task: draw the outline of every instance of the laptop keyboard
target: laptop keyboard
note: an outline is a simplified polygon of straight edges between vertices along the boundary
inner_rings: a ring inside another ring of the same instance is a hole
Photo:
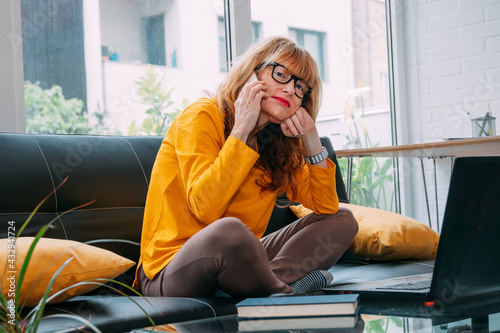
[[[406,283],[402,283],[389,286],[379,287],[375,289],[380,289],[401,290],[416,290],[429,289],[431,285],[431,280],[425,280],[421,281],[411,282]]]

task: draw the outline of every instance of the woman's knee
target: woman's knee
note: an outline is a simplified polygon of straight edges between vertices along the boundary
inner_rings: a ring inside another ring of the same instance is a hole
[[[245,234],[251,232],[248,226],[244,224],[241,220],[235,217],[227,217],[216,221],[212,223],[211,227],[217,228],[219,233],[221,233],[223,237],[227,236]]]
[[[359,227],[358,223],[355,218],[353,214],[348,208],[340,207],[337,213],[328,215],[323,215],[321,221],[328,221],[327,224],[330,233],[331,232],[337,233],[341,232],[341,234],[347,237],[352,235],[352,239],[357,234]]]
[[[231,217],[227,217],[214,222],[212,226],[215,230],[213,233],[212,242],[220,247],[224,247],[227,251],[236,250],[239,248],[244,248],[249,246],[249,243],[253,243],[256,239],[255,235],[251,231],[247,225],[237,218]]]
[[[344,228],[345,232],[353,235],[353,237],[356,235],[359,229],[359,225],[356,219],[351,210],[348,209],[344,207],[339,207],[339,209],[336,215],[340,218],[341,223]]]

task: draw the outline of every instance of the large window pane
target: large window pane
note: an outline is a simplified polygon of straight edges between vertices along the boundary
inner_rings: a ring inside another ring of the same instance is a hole
[[[316,61],[323,80],[323,103],[316,123],[321,135],[330,137],[336,150],[372,147],[376,145],[392,145],[391,132],[387,51],[385,2],[372,0],[314,0],[309,2],[285,0],[278,1],[252,0],[252,20],[261,22],[261,38],[276,35],[288,36],[308,50]],[[381,207],[389,210],[393,209],[392,160],[363,158],[354,161],[351,198],[351,202],[367,206]],[[340,159],[344,175],[346,175],[346,160]]]
[[[324,33],[293,28],[290,28],[289,31],[290,37],[295,40],[298,44],[308,50],[316,61],[322,80],[326,82],[325,74],[324,55],[325,51],[323,46],[325,37],[324,38]]]
[[[219,49],[220,39],[225,39],[224,30],[220,31],[220,18],[224,18],[224,8],[222,0],[211,1],[199,0],[85,0],[60,1],[22,0],[22,15],[27,131],[41,133],[88,133],[137,135],[164,134],[171,120],[188,103],[202,96],[205,91],[214,92],[225,73],[220,71],[220,53],[226,50]]]

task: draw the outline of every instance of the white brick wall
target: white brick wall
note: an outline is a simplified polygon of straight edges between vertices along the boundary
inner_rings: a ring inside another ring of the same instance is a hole
[[[403,2],[400,14],[403,15],[405,49],[407,106],[410,143],[438,141],[445,137],[471,137],[471,126],[467,111],[474,117],[483,116],[488,111],[497,117],[497,134],[500,134],[500,0],[430,0],[426,1],[408,0]],[[412,216],[423,221],[427,221],[427,213],[425,208],[420,163],[411,163],[410,181],[413,191]],[[442,217],[448,188],[445,180],[449,179],[450,167],[450,160],[437,160],[439,212]],[[431,192],[429,196],[431,209],[435,215],[435,200],[432,179],[427,179]],[[426,169],[428,176],[432,176],[432,163],[427,163]]]
[[[500,86],[499,75],[490,71],[500,67],[500,4],[494,0],[448,0],[444,1],[408,1],[403,6],[403,13],[406,24],[404,33],[407,52],[407,92],[411,100],[419,102],[408,105],[410,120],[415,113],[433,114],[436,107],[444,107],[465,113],[469,111],[473,117],[480,116],[484,106],[495,114],[500,114],[500,110],[492,107],[497,105]],[[436,138],[423,136],[421,131],[414,132],[410,129],[412,143],[419,142],[435,141]],[[470,130],[465,133],[455,132],[444,123],[433,125],[442,125],[445,136],[471,136]],[[464,122],[468,122],[468,118],[464,118]]]

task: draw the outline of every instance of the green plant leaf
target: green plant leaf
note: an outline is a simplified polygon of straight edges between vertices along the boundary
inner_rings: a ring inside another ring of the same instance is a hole
[[[133,132],[137,135],[141,134],[152,135],[165,135],[171,123],[171,122],[180,111],[174,107],[175,103],[171,99],[171,95],[175,88],[175,87],[166,90],[163,88],[162,81],[164,74],[158,74],[152,66],[148,65],[146,69],[146,75],[135,82],[137,86],[137,92],[141,97],[141,102],[147,105],[148,107],[145,112],[149,116],[145,118],[140,126],[129,126],[128,129],[129,133]],[[171,107],[175,110],[170,111]]]
[[[391,159],[387,159],[384,163],[381,169],[380,170],[380,175],[385,175],[387,172],[392,166],[392,161]]]
[[[33,331],[36,332],[38,328],[39,322],[45,308],[46,302],[53,285],[61,272],[66,266],[70,261],[74,259],[74,257],[71,257],[62,264],[59,268],[54,274],[49,283],[42,298],[37,306],[38,310],[34,318],[33,325]]]

